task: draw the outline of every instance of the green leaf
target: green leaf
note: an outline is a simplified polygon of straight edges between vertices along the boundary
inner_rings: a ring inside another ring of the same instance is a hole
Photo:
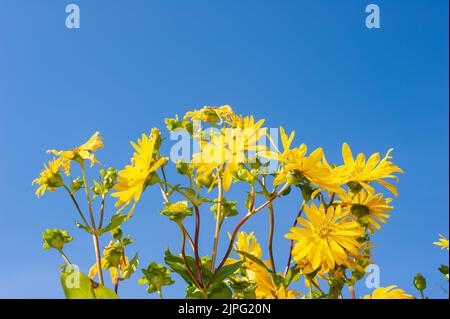
[[[215,281],[215,283],[221,283],[226,279],[237,271],[241,266],[243,262],[242,261],[238,261],[238,262],[228,265],[225,266],[221,268],[216,276]]]
[[[208,293],[208,298],[211,299],[230,299],[232,296],[232,292],[231,290],[226,284],[222,283],[220,285],[216,286],[215,287],[212,291]]]
[[[202,293],[199,289],[194,286],[190,285],[189,284],[186,288],[186,294],[185,299],[204,299],[204,297]]]
[[[182,257],[178,255],[174,255],[170,252],[169,248],[167,248],[164,259],[165,263],[169,266],[171,270],[178,274],[189,284],[194,285],[190,276],[185,267],[184,262]],[[196,269],[195,268],[195,262],[193,258],[189,256],[185,256],[188,263],[192,270]]]
[[[109,224],[103,228],[97,230],[99,236],[106,232],[110,231],[121,225],[121,224],[127,220],[127,216],[126,216],[122,214],[115,214],[117,215],[113,215]]]
[[[255,256],[243,251],[236,250],[236,254],[237,253],[244,256],[244,257],[249,259],[253,262],[262,267],[270,273],[272,272],[259,258],[255,257]]]
[[[95,282],[74,267],[69,265],[62,266],[61,278],[60,278],[64,293],[66,299],[118,299],[118,297],[113,291],[102,285],[100,285]]]
[[[124,280],[130,278],[130,277],[136,270],[139,263],[138,258],[138,253],[136,253],[133,258],[129,261],[123,270],[121,280]]]
[[[289,269],[284,279],[284,283],[286,287],[290,285],[293,282],[295,282],[299,280],[301,274],[301,270],[299,266],[298,268],[297,265],[295,265]]]

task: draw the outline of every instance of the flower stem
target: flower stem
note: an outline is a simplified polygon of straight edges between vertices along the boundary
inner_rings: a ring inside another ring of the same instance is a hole
[[[72,193],[66,185],[63,185],[63,186],[66,190],[71,198],[79,214],[85,225],[85,226],[89,226],[89,224],[86,219],[80,208],[80,207],[76,199]]]
[[[85,168],[84,163],[80,163],[82,174],[84,187],[88,204],[89,212],[92,224],[93,234],[93,240],[96,259],[98,271],[99,280],[101,285],[104,285],[103,275],[101,262],[101,258],[99,246],[99,241],[96,228],[95,221],[92,208],[91,200],[88,187]]]
[[[289,270],[292,258],[292,254],[294,243],[294,242],[291,238],[290,243],[289,255],[288,259],[284,274],[284,276],[286,276]],[[292,226],[293,227],[295,227],[296,226],[298,222],[298,218],[301,216],[305,203],[305,202],[303,199],[301,207],[296,217]]]
[[[223,193],[222,180],[219,173],[217,177],[218,181],[218,202],[216,218],[216,222],[214,238],[214,242],[213,249],[212,253],[211,266],[210,270],[213,271],[214,270],[216,257],[218,246],[219,236],[221,223],[222,215],[222,209]]]
[[[63,249],[59,250],[60,253],[62,257],[68,265],[72,265],[72,264],[68,258],[62,250]]]
[[[356,299],[356,295],[355,292],[354,287],[353,285],[349,285],[349,291],[352,299]]]

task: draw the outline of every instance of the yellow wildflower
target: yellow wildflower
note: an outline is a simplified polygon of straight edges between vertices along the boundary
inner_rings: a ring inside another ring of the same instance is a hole
[[[222,174],[224,190],[229,190],[233,178],[233,174],[238,168],[238,164],[248,162],[247,152],[252,151],[257,151],[266,148],[258,144],[259,139],[266,134],[267,129],[262,127],[264,120],[256,122],[253,117],[244,117],[241,128],[222,128],[221,131],[211,135],[211,139],[207,141],[204,140],[200,141],[200,152],[193,154],[192,161],[193,165],[198,168],[196,179],[200,180],[208,178],[216,170]]]
[[[61,166],[61,162],[62,162],[61,158],[57,158],[48,162],[48,165],[44,164],[44,168],[41,172],[39,177],[33,180],[32,184],[38,183],[39,187],[36,191],[36,196],[43,196],[46,190],[50,190],[50,191],[54,192],[57,187],[63,186],[63,182],[59,170]]]
[[[401,289],[394,289],[398,286],[394,285],[390,285],[392,286],[378,288],[373,291],[372,295],[368,295],[364,296],[364,299],[413,299],[415,298],[411,295],[407,294]]]
[[[270,151],[259,152],[258,155],[267,158],[278,161],[282,165],[282,169],[277,175],[273,182],[274,186],[287,182],[295,184],[306,180],[317,186],[336,192],[341,191],[335,181],[330,178],[331,169],[326,166],[322,163],[322,159],[324,156],[322,148],[318,148],[312,152],[309,156],[306,155],[307,151],[307,147],[304,143],[299,148],[290,149],[295,133],[296,132],[291,132],[289,138],[281,126],[280,131],[281,139],[283,147],[283,153],[276,149],[276,152]],[[269,137],[273,145],[274,144],[271,138]]]
[[[123,170],[119,171],[118,176],[117,183],[113,188],[116,192],[111,194],[112,197],[118,197],[118,199],[114,206],[120,206],[120,211],[133,202],[133,204],[128,214],[130,217],[142,193],[154,175],[153,174],[157,169],[167,163],[167,158],[156,158],[155,145],[160,139],[160,134],[157,129],[153,129],[150,138],[143,133],[141,139],[138,139],[138,143],[130,142],[136,151],[131,160],[131,165],[127,165]]]
[[[440,234],[439,237],[440,235],[439,241],[434,242],[433,244],[434,244],[441,247],[441,249],[445,249],[449,250],[449,240],[444,236]]]
[[[398,178],[392,174],[395,173],[403,173],[403,170],[389,161],[392,157],[389,155],[393,149],[389,149],[384,158],[380,161],[380,154],[376,153],[370,156],[366,163],[365,156],[362,152],[354,159],[350,148],[347,143],[344,143],[342,150],[344,165],[339,166],[332,170],[333,178],[340,183],[349,185],[349,187],[357,190],[361,187],[365,189],[370,195],[374,195],[375,191],[368,183],[375,181],[388,189],[396,196],[398,195],[396,187],[383,180],[386,178]]]
[[[359,221],[366,222],[369,232],[373,234],[374,233],[374,229],[381,230],[379,222],[384,223],[391,217],[386,212],[392,211],[393,207],[388,205],[393,200],[390,198],[383,199],[383,194],[372,195],[362,190],[355,194],[350,191],[347,193],[341,193],[338,195],[343,201],[335,201],[341,204],[341,206],[347,208],[351,211],[352,215],[348,217],[353,216]]]
[[[71,162],[74,160],[81,164],[86,160],[90,160],[92,167],[95,163],[99,163],[95,157],[93,153],[97,151],[99,148],[103,148],[104,146],[102,138],[97,131],[87,142],[77,147],[70,150],[66,150],[58,151],[54,149],[46,151],[47,153],[51,153],[61,157],[62,161],[62,167],[66,175],[70,177],[70,172]]]
[[[286,234],[285,237],[297,241],[293,249],[294,260],[301,262],[306,256],[312,263],[312,268],[315,270],[321,268],[321,272],[326,273],[334,269],[336,265],[343,265],[350,266],[349,256],[358,254],[361,246],[357,239],[363,235],[363,230],[357,222],[345,220],[346,215],[342,210],[340,206],[330,206],[326,212],[322,204],[318,209],[313,203],[311,206],[305,205],[304,210],[306,218],[299,218],[298,221],[302,227],[293,227],[290,229],[291,233]]]

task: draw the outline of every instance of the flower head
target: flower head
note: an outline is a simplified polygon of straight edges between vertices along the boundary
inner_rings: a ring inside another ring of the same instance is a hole
[[[122,208],[123,209],[133,202],[133,204],[128,214],[129,217],[134,210],[135,206],[146,186],[154,182],[152,178],[157,176],[153,173],[159,168],[167,163],[167,158],[159,158],[158,156],[157,147],[160,142],[160,134],[157,129],[153,129],[150,136],[143,134],[137,143],[131,142],[132,146],[134,147],[135,151],[131,160],[131,165],[127,165],[123,170],[119,171],[118,176],[117,183],[113,188],[116,192],[111,194],[112,197],[117,197],[118,199],[114,206]]]
[[[363,235],[363,230],[357,222],[349,221],[344,218],[346,215],[342,210],[340,206],[335,207],[331,206],[326,210],[322,204],[319,208],[312,204],[309,206],[305,205],[304,211],[307,218],[299,218],[298,221],[301,227],[291,227],[290,232],[285,237],[296,241],[293,252],[295,261],[304,262],[306,257],[312,264],[311,265],[314,270],[320,269],[323,274],[334,269],[336,265],[344,265],[350,268],[351,264],[349,258],[351,256],[358,256],[361,244],[356,240]]]
[[[364,299],[412,299],[415,298],[411,295],[407,294],[401,289],[394,289],[398,286],[394,285],[390,285],[392,286],[378,288],[373,291],[372,295],[368,295],[364,296]]]
[[[80,146],[74,148],[70,150],[66,150],[58,151],[54,149],[46,151],[47,153],[51,153],[61,157],[62,163],[62,167],[67,176],[70,176],[70,169],[72,161],[76,161],[82,164],[86,160],[90,160],[92,167],[95,163],[99,163],[95,157],[93,153],[97,151],[99,148],[103,148],[104,146],[102,138],[97,131],[88,141]]]
[[[440,235],[439,241],[434,242],[433,244],[434,244],[441,247],[441,249],[445,249],[449,250],[449,240],[444,236],[440,234],[439,237]]]
[[[39,177],[33,180],[32,184],[36,183],[41,186],[35,191],[37,196],[43,196],[47,190],[54,192],[56,188],[64,185],[61,175],[59,170],[62,164],[62,158],[57,158],[48,162],[48,165],[44,164],[44,168],[41,172]]]
[[[290,149],[295,133],[294,131],[288,136],[282,126],[280,129],[281,140],[284,149],[282,153],[278,150],[274,151],[267,151],[259,152],[258,155],[270,159],[278,161],[281,165],[281,169],[274,180],[274,186],[287,182],[291,184],[297,184],[301,182],[309,182],[317,186],[336,192],[341,190],[336,182],[330,178],[331,169],[322,163],[324,155],[322,148],[318,148],[308,155],[307,154],[307,146],[303,144],[296,148]],[[270,139],[273,145],[275,144],[271,138]]]
[[[350,148],[347,143],[344,143],[342,149],[342,153],[344,165],[336,167],[332,171],[333,178],[341,184],[346,184],[354,190],[359,190],[363,187],[370,195],[374,195],[375,191],[368,183],[376,181],[377,182],[388,189],[396,196],[399,195],[396,188],[397,187],[383,180],[387,178],[398,178],[392,173],[403,173],[402,169],[395,165],[389,160],[393,157],[389,155],[393,149],[389,149],[384,158],[380,160],[380,154],[376,153],[370,156],[366,162],[365,155],[361,153],[354,159]]]
[[[374,234],[374,229],[381,230],[380,222],[385,224],[390,215],[386,213],[390,211],[394,208],[388,204],[393,200],[390,198],[383,199],[383,194],[372,195],[362,190],[355,194],[350,191],[347,193],[341,193],[338,195],[343,201],[336,201],[343,207],[351,212],[350,218],[354,218],[361,223],[366,224],[370,233]]]
[[[239,164],[249,162],[249,152],[266,149],[264,145],[259,145],[259,139],[266,134],[267,128],[262,127],[264,120],[255,121],[253,117],[244,117],[238,127],[230,128],[223,128],[218,132],[213,133],[208,140],[199,140],[200,152],[193,154],[192,163],[197,169],[196,180],[202,180],[213,174],[215,169],[222,177],[225,191],[229,189],[233,178],[233,173],[237,171]]]

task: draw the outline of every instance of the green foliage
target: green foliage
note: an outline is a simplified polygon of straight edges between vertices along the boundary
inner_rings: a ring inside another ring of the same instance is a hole
[[[237,201],[228,201],[224,198],[221,205],[221,214],[222,218],[225,217],[230,217],[238,215],[239,213],[236,208],[237,204]],[[217,214],[218,207],[218,203],[216,201],[213,206],[209,209],[213,212]]]
[[[126,216],[122,214],[116,214],[112,216],[109,224],[103,228],[97,230],[97,233],[99,236],[118,227],[124,222],[127,220],[127,216]]]
[[[119,299],[115,292],[102,285],[100,285],[92,280],[87,276],[73,267],[74,266],[66,265],[62,266],[61,279],[61,284],[64,292],[65,298],[70,299]]]

